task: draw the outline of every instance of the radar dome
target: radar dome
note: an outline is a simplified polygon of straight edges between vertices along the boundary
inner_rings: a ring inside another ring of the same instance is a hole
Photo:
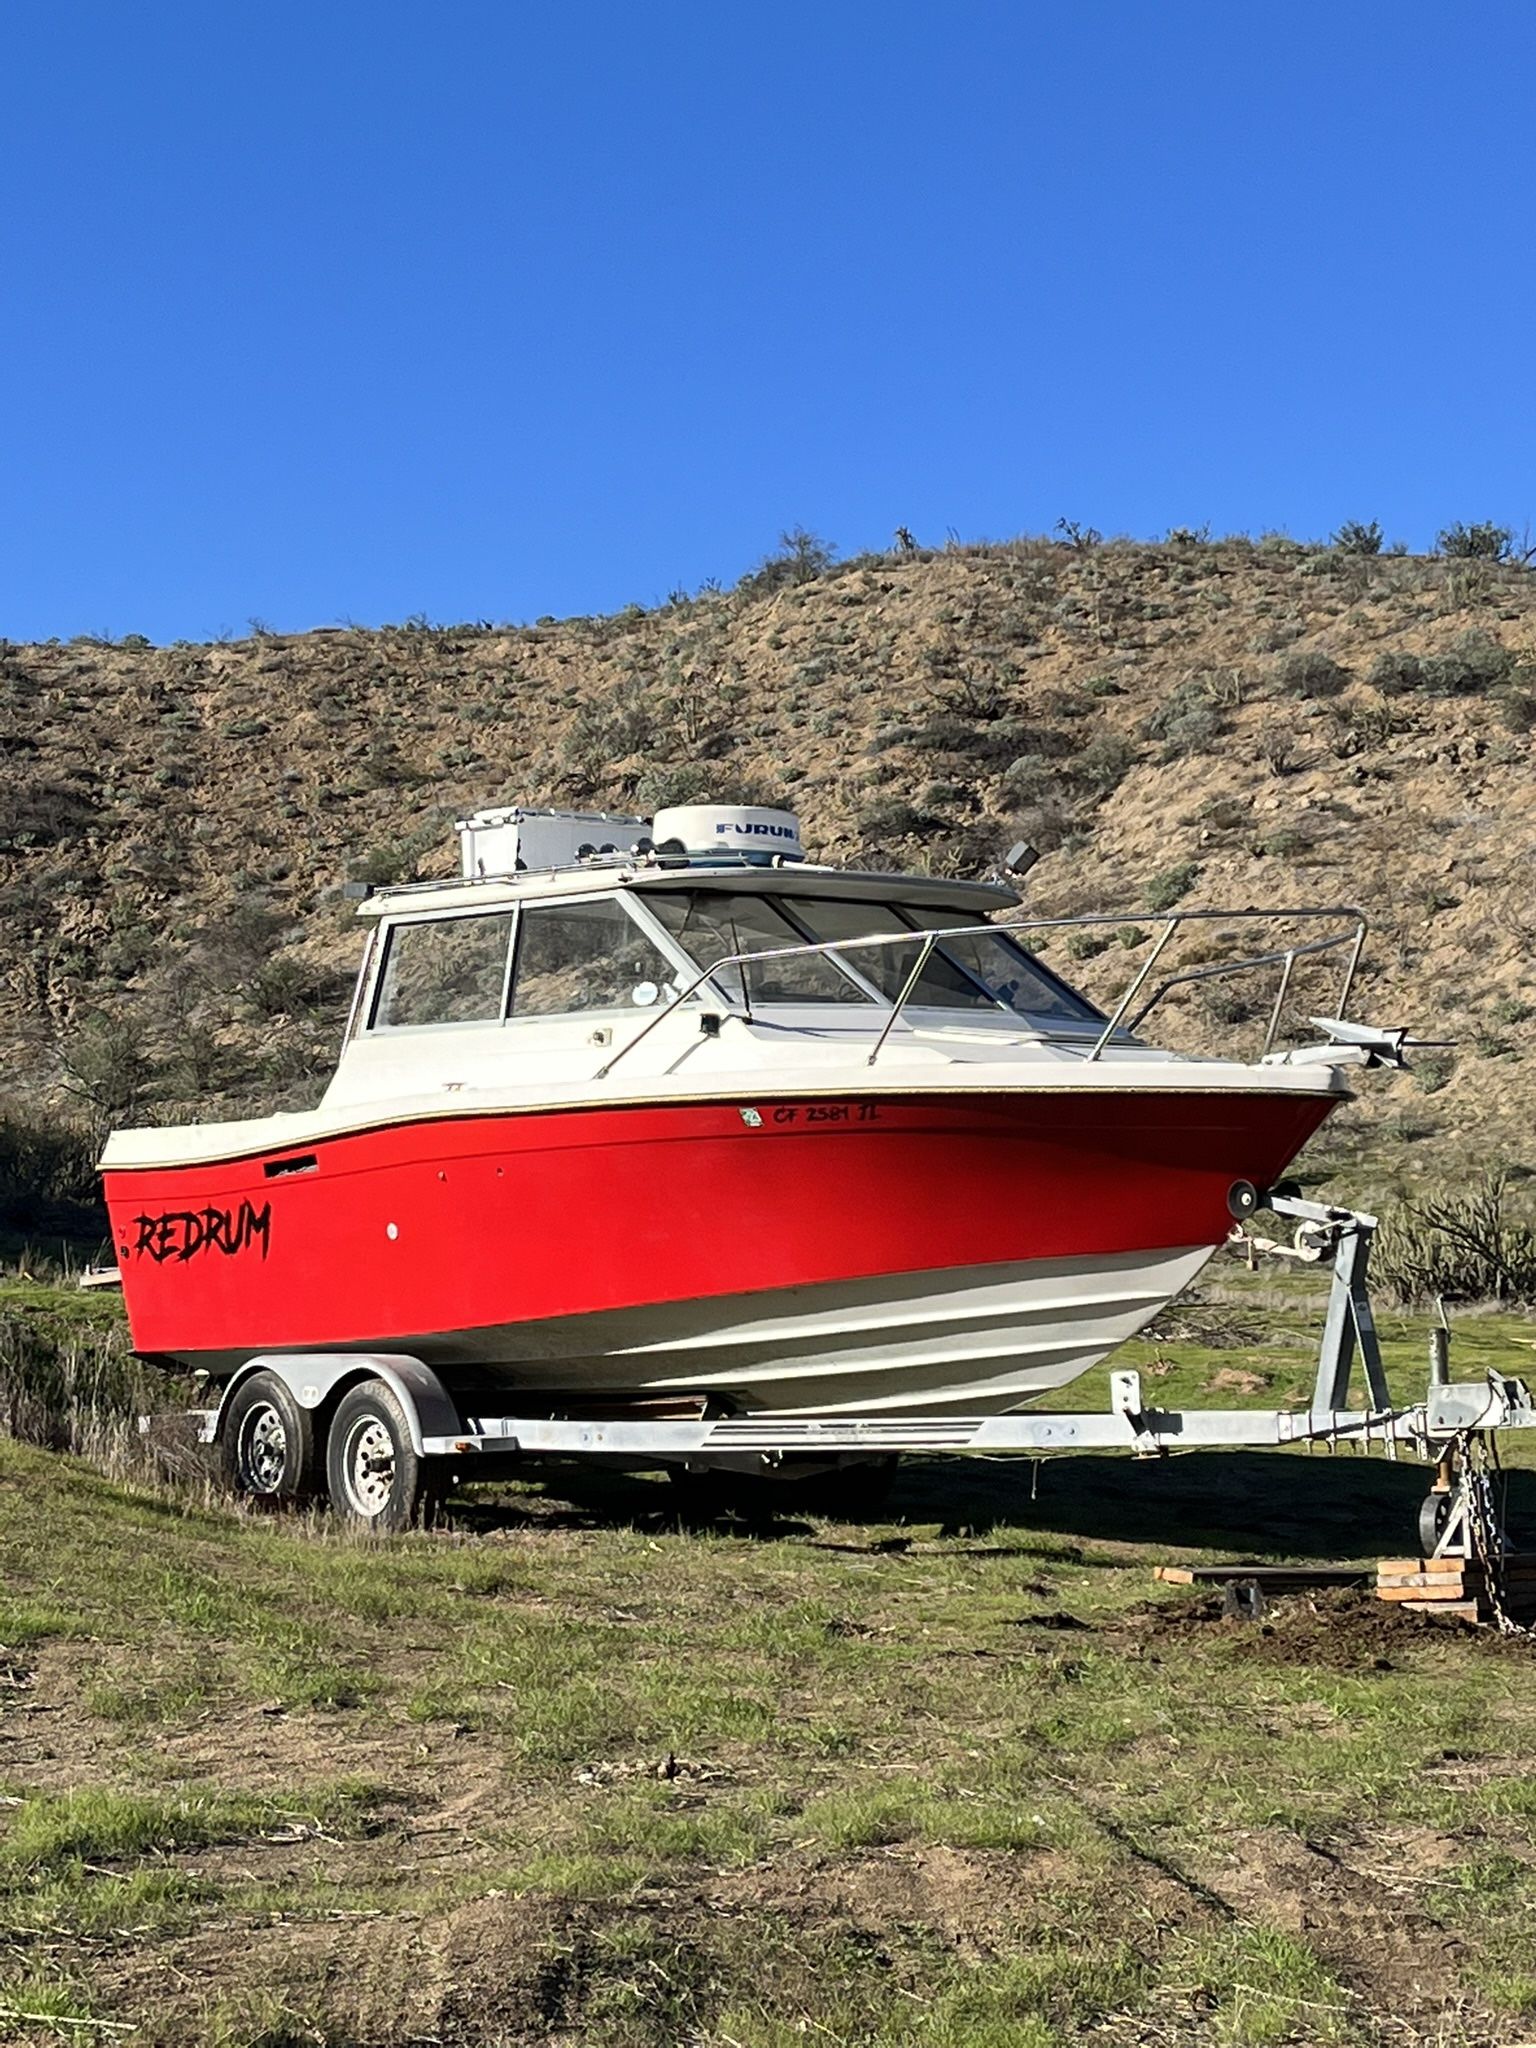
[[[699,804],[659,809],[652,823],[651,836],[658,852],[677,850],[694,859],[727,853],[766,863],[776,858],[797,861],[804,859],[798,817],[787,811],[768,807]]]

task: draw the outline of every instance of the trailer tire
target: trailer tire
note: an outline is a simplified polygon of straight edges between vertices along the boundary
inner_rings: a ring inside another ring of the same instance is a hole
[[[261,1370],[239,1384],[230,1398],[221,1431],[221,1457],[226,1482],[239,1496],[268,1506],[300,1500],[315,1492],[318,1481],[318,1460],[314,1419],[277,1374]]]
[[[398,1396],[383,1380],[371,1379],[349,1388],[338,1403],[329,1427],[326,1456],[327,1488],[334,1511],[349,1526],[361,1532],[382,1535],[402,1532],[423,1520],[434,1496],[428,1484],[426,1461],[414,1450],[408,1421]]]
[[[1449,1491],[1431,1491],[1425,1498],[1419,1511],[1418,1532],[1421,1556],[1427,1559],[1433,1556],[1450,1520],[1452,1505],[1452,1497]]]

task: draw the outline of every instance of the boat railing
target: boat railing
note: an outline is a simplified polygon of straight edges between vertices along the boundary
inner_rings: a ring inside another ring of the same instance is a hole
[[[1345,961],[1335,1010],[1345,1016],[1369,925],[1363,913],[1351,906],[1250,908],[1171,911],[1161,916],[1158,937],[1084,1057],[1096,1062],[1119,1033],[1130,1036],[1175,987],[1279,967],[1278,984],[1259,1057],[1264,1058],[1273,1048],[1298,960],[1343,949]],[[722,955],[688,982],[598,1069],[595,1078],[604,1079],[620,1061],[708,983],[732,968],[740,969],[744,1006],[752,1014],[745,970],[784,960],[832,956],[909,946],[918,949],[912,966],[891,1006],[865,1063],[875,1065],[938,946],[947,940],[1104,927],[1121,930],[1137,925],[1133,915],[1120,912],[1009,919],[936,929],[910,930]],[[1168,944],[1187,926],[1204,922],[1257,922],[1332,921],[1349,928],[1233,960],[1204,964],[1165,976],[1135,1008]]]

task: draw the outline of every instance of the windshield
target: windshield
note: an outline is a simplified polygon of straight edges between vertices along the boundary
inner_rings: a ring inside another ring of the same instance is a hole
[[[846,954],[769,960],[723,970],[719,978],[745,1004],[868,1003],[873,996],[897,1002],[921,954],[920,934],[965,924],[964,913],[909,904],[792,895],[785,898],[697,889],[647,892],[646,906],[702,970],[727,957],[816,943],[837,943],[911,932],[913,943],[850,948]],[[1038,1021],[1082,1023],[1100,1022],[1098,1012],[1002,931],[980,923],[974,929],[936,943],[906,1000],[910,1005],[981,1015],[1016,1014]]]
[[[517,912],[419,919],[397,923],[387,930],[383,966],[371,1021],[374,1031],[464,1023],[499,1023],[506,1019],[569,1015],[585,1011],[652,1007],[674,993],[674,967],[619,899],[611,897],[584,901],[535,903]],[[516,941],[509,992],[509,954],[515,927]]]
[[[657,891],[647,893],[646,906],[701,970],[732,955],[762,953],[806,944],[805,936],[767,896],[710,891]],[[830,959],[815,954],[724,969],[718,979],[745,1004],[835,1004],[868,1002],[868,996]]]
[[[390,931],[372,1022],[375,1030],[450,1023],[497,1021],[502,1011],[508,950],[513,924],[511,914],[479,915],[401,923]]]
[[[1053,975],[1018,942],[993,926],[978,925],[974,931],[942,940],[940,951],[981,985],[997,1003],[1030,1019],[1077,1023],[1102,1021],[1099,1012],[1083,997]],[[937,931],[964,921],[951,911],[903,905],[903,913],[922,928]]]
[[[813,941],[841,941],[911,931],[911,924],[887,904],[796,897],[790,901],[789,911]],[[991,991],[937,947],[925,962],[907,1001],[917,1005],[996,1013],[1001,1004]],[[842,957],[889,1002],[896,1002],[921,956],[921,939],[914,937],[910,944],[860,947]]]

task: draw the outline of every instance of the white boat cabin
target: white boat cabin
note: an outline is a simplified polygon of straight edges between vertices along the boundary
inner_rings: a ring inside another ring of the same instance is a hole
[[[1007,885],[841,871],[803,861],[797,823],[788,813],[694,805],[645,820],[515,811],[483,813],[459,826],[465,871],[458,880],[382,889],[360,906],[373,926],[339,1068],[325,1099],[328,1107],[433,1089],[588,1079],[622,1057],[621,1073],[654,1074],[783,1062],[847,1061],[854,1042],[870,1048],[884,1031],[906,1063],[926,1044],[934,1057],[1017,1056],[1024,1047],[1075,1058],[1103,1032],[1102,1015],[988,917],[1020,901]]]

